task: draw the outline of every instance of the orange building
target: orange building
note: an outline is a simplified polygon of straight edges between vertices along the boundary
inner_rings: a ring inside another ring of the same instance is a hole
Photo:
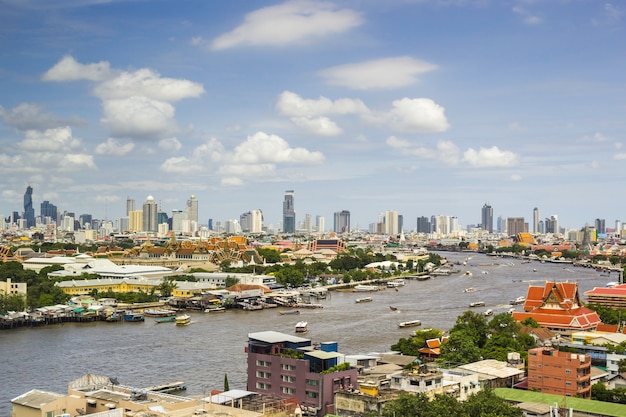
[[[551,347],[544,347],[528,350],[528,389],[551,394],[566,396],[572,396],[589,399],[591,395],[591,359],[589,355],[561,352]]]
[[[584,294],[587,298],[590,304],[595,304],[615,308],[626,308],[626,283],[611,287],[596,287],[591,290],[585,292]]]
[[[595,330],[602,321],[596,312],[582,305],[579,296],[577,283],[573,282],[546,282],[541,286],[529,285],[527,296],[522,311],[511,313],[516,321],[522,321],[529,317],[533,318],[542,326],[564,335],[568,335],[576,331]]]

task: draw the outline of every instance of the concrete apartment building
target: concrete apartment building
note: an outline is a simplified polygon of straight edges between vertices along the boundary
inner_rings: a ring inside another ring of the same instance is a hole
[[[543,347],[528,350],[528,389],[550,394],[591,399],[591,357],[587,355],[559,351],[551,347]]]
[[[334,411],[334,394],[341,390],[358,389],[357,369],[345,362],[345,356],[337,352],[337,343],[321,343],[319,350],[315,348],[309,339],[273,331],[265,331],[248,334],[247,358],[248,362],[247,389],[263,394],[285,399],[295,398],[307,414],[321,417]],[[347,367],[343,370],[336,370],[338,365]]]

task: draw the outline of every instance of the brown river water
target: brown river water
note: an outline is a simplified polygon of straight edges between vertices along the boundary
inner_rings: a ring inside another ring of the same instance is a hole
[[[477,312],[492,309],[495,314],[511,309],[509,302],[519,296],[525,296],[529,283],[547,280],[578,281],[581,298],[584,291],[618,280],[617,275],[607,277],[592,269],[575,267],[570,264],[526,263],[513,259],[461,254],[444,252],[443,256],[451,262],[467,263],[455,266],[462,271],[458,274],[421,281],[407,280],[404,287],[370,293],[330,292],[327,299],[318,301],[325,307],[318,309],[300,309],[301,315],[280,315],[277,309],[255,311],[229,310],[224,313],[192,313],[192,324],[178,327],[173,323],[156,324],[152,317],[137,323],[69,323],[33,328],[22,328],[0,331],[0,417],[10,417],[10,400],[32,389],[39,389],[65,393],[68,382],[88,373],[99,374],[117,378],[120,384],[141,388],[176,381],[185,381],[188,395],[202,394],[213,389],[223,389],[224,374],[228,376],[230,389],[246,389],[246,356],[244,351],[249,333],[270,330],[293,334],[296,322],[302,320],[309,322],[309,331],[305,336],[315,342],[337,342],[341,353],[348,354],[362,354],[387,351],[400,337],[406,337],[417,328],[399,329],[399,322],[420,319],[424,328],[433,327],[445,330],[453,325],[457,316],[468,310],[469,302],[485,300],[486,306],[473,310]],[[372,296],[373,302],[355,303],[356,298]],[[462,292],[469,286],[477,290],[471,293]],[[399,308],[391,312],[390,305]]]

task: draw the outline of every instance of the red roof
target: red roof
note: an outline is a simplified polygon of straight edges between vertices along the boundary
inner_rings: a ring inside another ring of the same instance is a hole
[[[547,282],[542,286],[529,286],[526,300],[523,307],[524,311],[531,311],[536,308],[541,307],[547,304],[558,304],[559,307],[564,309],[575,308],[580,306],[577,283],[563,282]]]
[[[591,290],[584,292],[585,296],[594,296],[598,295],[605,296],[609,296],[626,297],[626,284],[622,284],[612,287],[595,287]]]

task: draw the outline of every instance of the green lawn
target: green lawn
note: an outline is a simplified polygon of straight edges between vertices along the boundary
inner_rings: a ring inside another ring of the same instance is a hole
[[[498,388],[493,390],[496,395],[508,401],[519,402],[533,402],[552,405],[557,402],[560,408],[564,407],[571,408],[576,411],[591,413],[597,415],[620,417],[626,416],[626,405],[593,400],[589,400],[572,397],[566,397],[550,394],[545,394],[538,392],[508,388]]]

